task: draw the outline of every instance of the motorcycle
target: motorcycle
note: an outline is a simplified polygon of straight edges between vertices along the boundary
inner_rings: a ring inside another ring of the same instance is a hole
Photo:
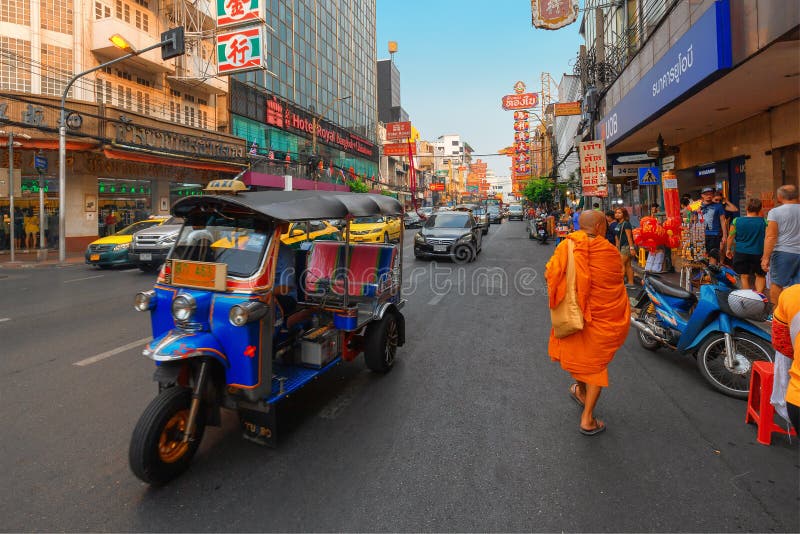
[[[692,292],[666,282],[653,275],[646,275],[643,281],[643,289],[637,297],[631,313],[631,325],[637,329],[639,343],[646,349],[656,352],[662,345],[681,352],[695,354],[698,370],[712,387],[724,394],[745,400],[748,395],[752,364],[756,361],[772,361],[771,334],[755,324],[765,318],[769,306],[764,296],[749,290],[739,290],[735,272],[723,266],[706,265],[705,272],[711,282],[700,287],[699,298]],[[742,298],[750,299],[742,306]]]
[[[540,244],[547,244],[548,240],[548,234],[545,219],[541,217],[537,217],[534,219],[529,220],[528,227],[528,233],[529,239],[537,239]]]

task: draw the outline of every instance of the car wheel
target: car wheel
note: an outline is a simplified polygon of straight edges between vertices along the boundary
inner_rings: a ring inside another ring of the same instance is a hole
[[[364,357],[366,366],[373,372],[384,374],[390,371],[394,364],[396,352],[399,341],[399,325],[395,314],[391,311],[386,313],[380,321],[374,321],[367,326],[364,342]]]
[[[472,246],[465,244],[456,246],[452,254],[452,258],[455,263],[463,264],[472,261],[474,254]]]

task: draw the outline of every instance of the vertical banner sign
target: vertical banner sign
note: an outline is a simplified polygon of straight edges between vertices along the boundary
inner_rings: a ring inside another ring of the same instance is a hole
[[[228,75],[234,73],[263,68],[265,67],[263,48],[263,25],[245,27],[218,33],[216,37],[217,65],[218,75]]]
[[[244,23],[261,21],[264,20],[264,0],[216,0],[217,28],[223,28]]]
[[[576,21],[579,10],[578,0],[531,0],[532,21],[532,25],[537,28],[551,30],[557,30]]]
[[[677,179],[675,174],[671,172],[665,172],[662,177],[663,182],[664,200],[665,211],[666,217],[680,217],[680,203]]]
[[[603,140],[597,140],[579,143],[579,151],[583,196],[605,197],[608,195],[607,186],[607,167],[605,143]]]

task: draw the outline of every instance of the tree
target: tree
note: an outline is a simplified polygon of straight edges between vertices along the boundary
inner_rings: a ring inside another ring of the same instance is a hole
[[[345,184],[350,188],[351,192],[360,193],[366,193],[370,191],[370,187],[364,181],[357,179],[346,179]]]
[[[532,179],[527,182],[522,193],[532,205],[540,205],[551,204],[553,201],[554,183],[549,178],[541,177],[536,179]]]

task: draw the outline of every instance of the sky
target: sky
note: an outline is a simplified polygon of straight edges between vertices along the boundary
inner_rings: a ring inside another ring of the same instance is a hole
[[[540,92],[540,74],[547,71],[557,84],[564,73],[571,74],[581,40],[578,33],[580,17],[571,25],[556,31],[540,30],[531,26],[531,6],[529,0],[377,0],[377,55],[379,60],[389,58],[388,41],[397,41],[399,51],[393,56],[401,79],[401,103],[423,139],[432,141],[444,134],[459,134],[474,150],[473,162],[480,157],[499,176],[510,176],[510,159],[505,156],[483,157],[479,155],[496,153],[513,142],[513,112],[501,109],[501,97],[513,93],[514,82],[521,80],[526,84],[528,92]],[[558,98],[555,84],[551,89],[553,101]]]

